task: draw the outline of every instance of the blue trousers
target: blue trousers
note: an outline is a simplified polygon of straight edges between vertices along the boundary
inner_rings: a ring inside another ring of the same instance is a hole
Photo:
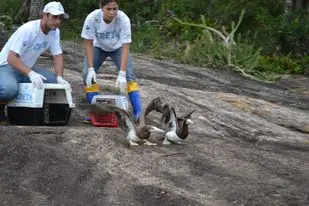
[[[133,63],[132,58],[129,53],[127,68],[126,71],[126,78],[128,82],[128,84],[134,84],[134,89],[132,86],[132,91],[128,89],[128,94],[131,104],[133,108],[133,112],[135,120],[139,119],[142,110],[142,106],[140,96],[139,88],[137,83],[136,82],[136,77]],[[93,47],[93,66],[95,70],[96,73],[107,57],[111,57],[112,61],[115,63],[117,71],[120,71],[122,52],[122,48],[120,48],[112,52],[107,52],[97,47]],[[85,56],[83,63],[83,80],[85,86],[86,84],[86,79],[88,72],[88,65],[86,57]]]
[[[8,101],[13,99],[17,96],[18,92],[18,83],[30,83],[30,80],[27,75],[21,74],[18,70],[14,68],[9,65],[3,65],[5,66],[0,66],[0,101]],[[33,67],[32,70],[46,77],[48,79],[43,81],[45,82],[43,83],[57,83],[56,77],[56,73],[51,72],[43,68],[37,68]]]
[[[104,51],[100,48],[96,47],[94,47],[93,52],[93,66],[95,70],[96,73],[108,56],[109,57],[110,57],[115,64],[118,72],[120,69],[121,63],[122,49],[120,48],[112,52],[108,52]],[[136,79],[133,63],[132,58],[129,54],[127,69],[126,70],[126,77],[127,81],[135,81]],[[86,57],[85,57],[83,61],[83,79],[85,85],[86,83],[86,79],[88,72],[88,65]]]

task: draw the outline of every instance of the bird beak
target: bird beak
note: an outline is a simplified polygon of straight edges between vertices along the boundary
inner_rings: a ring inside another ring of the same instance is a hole
[[[193,124],[194,122],[190,119],[186,119],[186,124]]]
[[[153,133],[165,133],[165,131],[153,126],[152,128],[151,126],[150,132]]]

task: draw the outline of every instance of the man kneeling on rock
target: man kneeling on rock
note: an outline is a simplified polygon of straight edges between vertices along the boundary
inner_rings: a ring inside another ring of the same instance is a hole
[[[41,19],[30,21],[24,24],[16,30],[6,43],[0,53],[0,123],[6,121],[6,117],[4,111],[5,106],[8,101],[14,99],[18,93],[18,83],[32,83],[37,88],[42,89],[44,83],[56,83],[63,84],[70,88],[70,84],[62,77],[64,72],[62,52],[60,41],[60,32],[58,28],[63,20],[68,18],[68,14],[64,12],[64,9],[60,2],[50,2],[44,6]],[[53,57],[55,72],[51,72],[46,69],[34,67],[35,64],[39,56],[48,49]]]

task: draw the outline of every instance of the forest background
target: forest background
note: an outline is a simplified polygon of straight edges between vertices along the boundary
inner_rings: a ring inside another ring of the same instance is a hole
[[[308,55],[309,43],[309,0],[274,0],[270,1],[260,0],[161,0],[120,0],[120,10],[124,11],[131,19],[133,38],[131,49],[135,52],[161,59],[167,59],[186,64],[217,69],[228,69],[235,70],[248,77],[262,81],[274,81],[286,75],[309,75],[309,59]],[[38,0],[0,0],[0,15],[1,27],[10,32],[14,31],[14,25],[19,25],[30,20],[38,18],[39,12],[48,1]],[[84,19],[93,10],[99,8],[99,0],[60,0],[71,19],[64,21],[61,27],[61,39],[81,41],[80,35]]]

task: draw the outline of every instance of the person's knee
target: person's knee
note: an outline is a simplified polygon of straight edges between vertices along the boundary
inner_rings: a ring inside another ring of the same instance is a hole
[[[133,63],[131,58],[129,58],[129,59],[126,72],[126,79],[129,81],[134,81],[132,82],[136,81],[136,77],[134,68]]]
[[[57,78],[56,73],[46,70],[48,69],[42,68],[32,68],[33,70],[46,78],[46,80],[44,80],[44,83],[57,83]]]
[[[132,69],[130,68],[128,68],[126,72],[126,77],[127,81],[131,81],[134,82],[136,81],[136,76]]]
[[[47,83],[57,83],[57,81],[56,74],[52,75],[48,75],[46,78],[48,79],[43,82]]]
[[[17,96],[18,92],[18,85],[15,83],[5,82],[7,83],[1,83],[0,86],[0,101],[8,101],[13,99]]]

